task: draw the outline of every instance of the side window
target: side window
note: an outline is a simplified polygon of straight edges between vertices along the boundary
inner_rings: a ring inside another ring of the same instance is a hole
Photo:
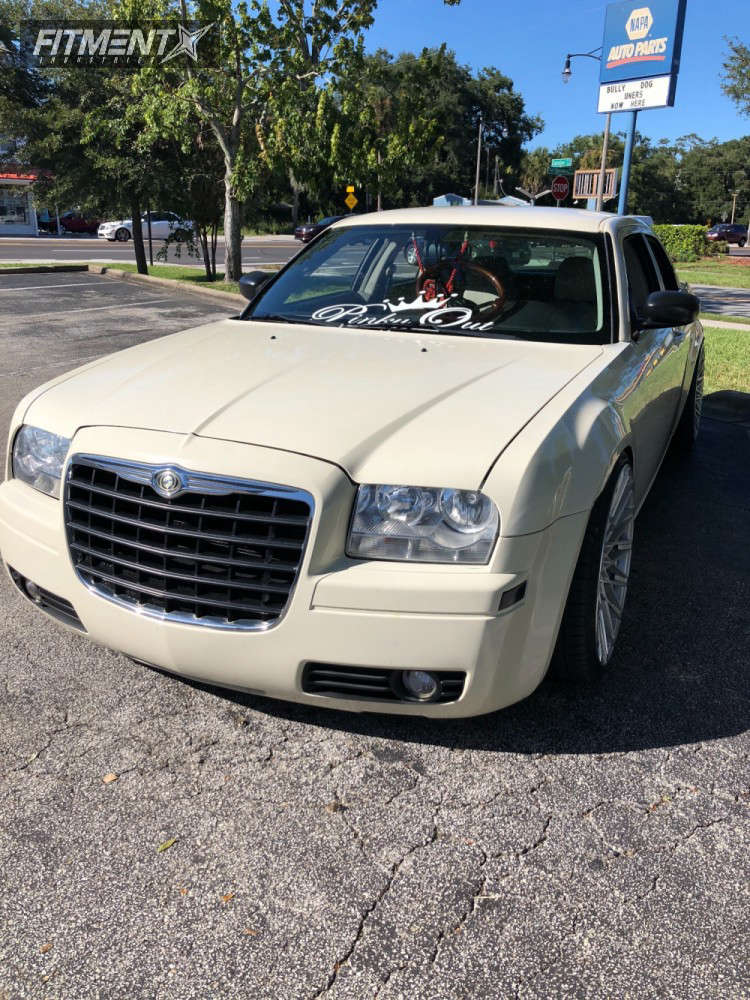
[[[348,232],[337,236],[332,229],[321,238],[320,242],[305,252],[304,262],[300,264],[300,271],[306,284],[306,291],[301,294],[297,286],[299,279],[288,284],[282,279],[272,288],[264,299],[264,305],[274,300],[274,309],[303,299],[345,293],[357,296],[354,288],[359,278],[361,268],[372,249],[372,237],[365,233]]]
[[[661,275],[663,285],[665,290],[678,290],[678,284],[673,267],[665,250],[659,240],[652,236],[647,236],[646,238],[655,258],[658,269]]]
[[[624,238],[623,245],[628,282],[628,288],[631,317],[642,312],[649,294],[660,289],[659,283],[652,259],[643,238],[639,233]]]

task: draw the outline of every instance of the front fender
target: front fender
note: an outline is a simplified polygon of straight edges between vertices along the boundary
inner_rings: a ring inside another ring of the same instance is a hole
[[[561,415],[541,414],[505,450],[486,477],[482,489],[494,499],[500,510],[503,536],[523,535],[542,530],[559,518],[590,510],[605,484],[619,456],[625,449],[632,448],[630,428],[625,424],[622,414],[614,405],[589,390],[579,397]]]

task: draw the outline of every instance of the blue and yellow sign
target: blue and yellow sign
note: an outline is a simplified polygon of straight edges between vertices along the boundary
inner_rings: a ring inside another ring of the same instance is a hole
[[[663,76],[672,76],[670,91],[673,98],[675,80],[679,67],[686,8],[686,0],[628,0],[607,5],[600,77],[601,84]]]

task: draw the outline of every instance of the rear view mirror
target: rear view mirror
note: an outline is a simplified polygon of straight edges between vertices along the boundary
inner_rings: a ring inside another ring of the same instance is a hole
[[[265,284],[269,281],[272,276],[268,273],[260,270],[256,270],[244,275],[239,279],[239,286],[241,294],[249,301],[253,301]]]
[[[668,327],[680,327],[692,323],[698,316],[700,309],[700,303],[698,297],[683,291],[655,291],[648,296],[643,312],[639,318],[638,326],[642,329],[650,329]]]

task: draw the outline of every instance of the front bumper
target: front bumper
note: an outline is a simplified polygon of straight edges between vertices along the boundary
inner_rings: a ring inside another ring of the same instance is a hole
[[[284,618],[268,631],[233,632],[148,618],[91,593],[76,575],[66,546],[62,504],[13,479],[0,486],[0,550],[6,565],[71,604],[90,637],[133,658],[189,678],[272,697],[341,709],[445,717],[473,716],[509,705],[532,692],[546,671],[587,515],[563,518],[539,534],[502,539],[490,567],[428,566],[349,560],[342,550],[355,487],[340,469],[322,461],[258,447],[177,435],[94,427],[77,433],[71,449],[143,462],[177,462],[184,467],[213,474],[240,476],[303,487],[315,496],[315,516],[300,575]],[[348,666],[466,672],[463,695],[455,702],[428,704],[323,696],[302,691],[302,672],[309,661]],[[503,593],[526,581],[526,598],[500,613]]]

